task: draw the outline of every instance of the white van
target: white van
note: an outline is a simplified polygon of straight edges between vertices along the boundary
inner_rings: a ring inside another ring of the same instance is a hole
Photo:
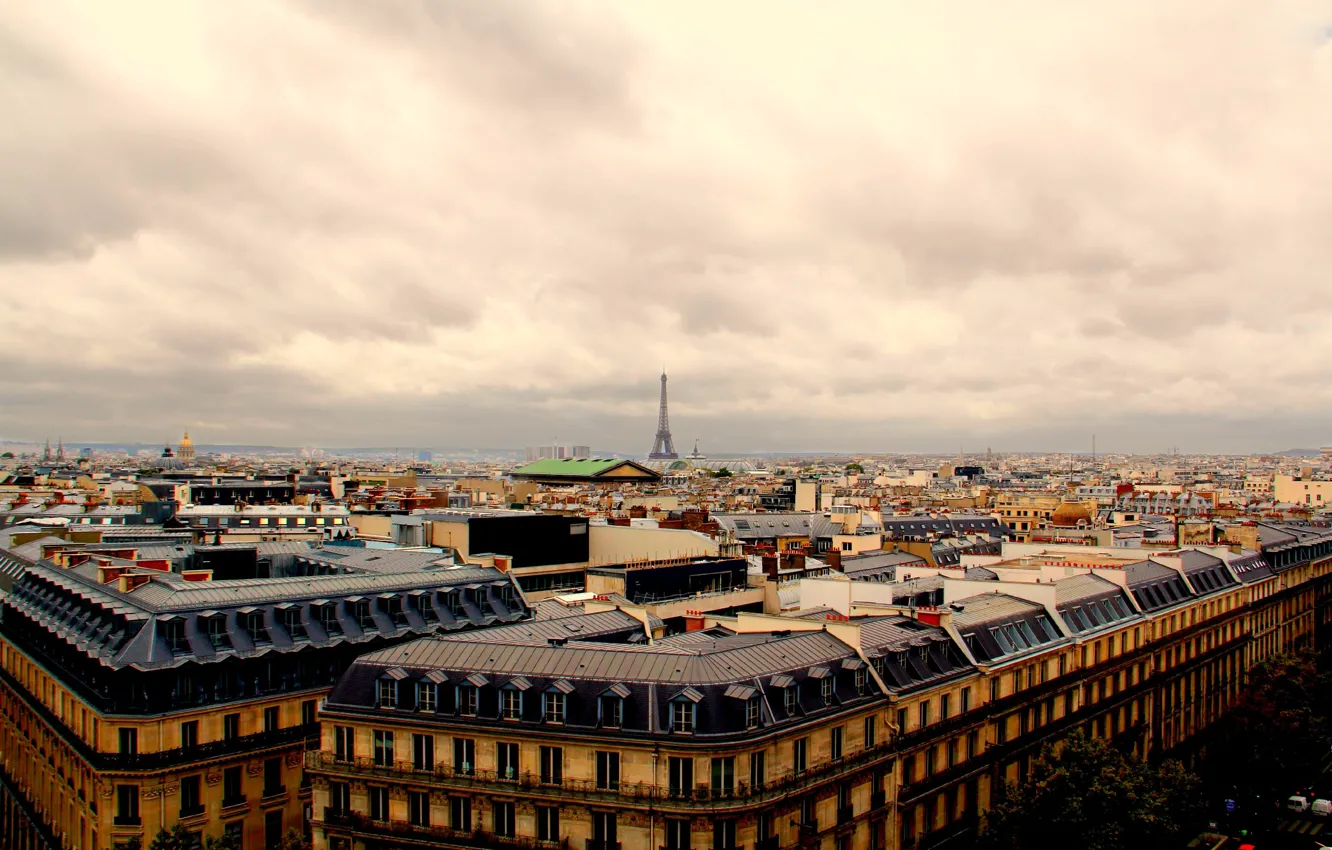
[[[1311,813],[1316,816],[1325,817],[1332,813],[1332,800],[1320,798],[1314,800],[1311,806]]]
[[[1294,795],[1288,798],[1286,805],[1287,809],[1294,812],[1303,813],[1309,809],[1309,800],[1304,796],[1298,795]]]

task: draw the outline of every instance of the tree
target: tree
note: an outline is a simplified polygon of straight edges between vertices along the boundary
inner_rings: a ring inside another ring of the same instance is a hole
[[[0,453],[0,458],[8,459],[12,459],[14,456],[13,452],[9,451],[4,451],[6,452]]]
[[[278,843],[268,848],[268,850],[311,850],[311,841],[294,828],[289,828]]]
[[[1332,730],[1327,716],[1332,709],[1332,677],[1318,671],[1316,654],[1309,650],[1267,658],[1250,670],[1248,683],[1219,733],[1224,744],[1219,764],[1238,793],[1247,796],[1291,793],[1290,784],[1316,774],[1319,763],[1332,744]]]
[[[863,465],[853,462],[846,465],[845,471],[849,473],[863,474],[865,471]]]
[[[170,831],[160,828],[150,845],[148,850],[194,850],[194,838],[190,831],[177,822]]]
[[[724,466],[712,474],[712,478],[728,478],[732,477],[732,474],[727,467]]]
[[[991,809],[986,814],[982,845],[993,850],[1033,850],[1054,847],[1077,847],[1086,850],[1116,850],[1127,847],[1143,850],[1179,847],[1181,838],[1200,813],[1200,780],[1173,760],[1156,768],[1101,741],[1076,734],[1057,747],[1046,743],[1025,780],[1005,783]]]
[[[241,850],[240,846],[234,834],[229,832],[225,832],[218,836],[210,836],[204,839],[204,850]]]

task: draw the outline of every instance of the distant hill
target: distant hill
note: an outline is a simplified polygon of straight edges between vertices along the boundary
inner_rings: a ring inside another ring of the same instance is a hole
[[[1296,448],[1275,453],[1275,456],[1286,457],[1319,457],[1321,453],[1319,449],[1310,449]]]

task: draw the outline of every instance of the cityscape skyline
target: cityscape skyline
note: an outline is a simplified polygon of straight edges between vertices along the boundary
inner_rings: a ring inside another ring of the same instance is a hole
[[[24,4],[4,9],[5,105],[24,118],[1,131],[0,335],[42,340],[0,351],[0,435],[159,440],[185,427],[227,442],[530,444],[539,430],[638,453],[651,431],[656,374],[669,365],[680,444],[698,435],[717,450],[944,449],[963,443],[1074,450],[1094,431],[1117,450],[1269,451],[1322,444],[1331,412],[1332,313],[1323,272],[1332,262],[1325,221],[1331,203],[1328,10],[1316,3],[1263,4],[1217,16],[1213,3],[1118,3],[1104,15],[1028,0],[1002,11],[980,4],[959,28],[955,11],[908,4],[846,4],[838,13],[761,5],[605,8],[568,4],[275,4],[263,8],[175,5],[141,14],[119,7]],[[173,426],[145,434],[144,411]]]

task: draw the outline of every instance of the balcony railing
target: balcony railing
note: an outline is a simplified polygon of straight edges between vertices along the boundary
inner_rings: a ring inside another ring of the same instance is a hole
[[[778,836],[774,835],[763,838],[757,840],[755,846],[755,850],[779,850],[780,846],[780,841]]]
[[[843,825],[851,822],[854,818],[854,809],[853,805],[844,805],[837,808],[837,820],[839,825]]]
[[[490,848],[516,848],[520,850],[568,850],[568,839],[544,840],[528,837],[504,836],[482,830],[459,830],[442,826],[422,826],[395,820],[373,820],[356,812],[339,812],[326,807],[324,811],[323,822],[326,826],[342,828],[359,833],[378,836],[392,836],[401,841],[417,840],[424,844],[443,841],[451,845],[486,850]]]
[[[616,789],[598,787],[596,781],[565,778],[557,782],[542,781],[538,773],[527,772],[515,774],[471,767],[466,772],[447,765],[437,765],[430,771],[416,769],[411,761],[397,761],[391,765],[376,764],[371,757],[360,756],[350,759],[339,759],[331,752],[311,749],[305,753],[305,768],[312,771],[361,777],[374,776],[429,785],[443,784],[472,789],[514,793],[516,788],[528,796],[560,798],[579,797],[603,802],[629,804],[647,801],[666,809],[736,809],[780,799],[853,772],[890,753],[893,743],[885,741],[871,748],[858,751],[836,762],[825,762],[798,774],[790,774],[757,787],[738,782],[733,789],[715,792],[705,784],[688,789],[672,789],[668,786],[621,781]]]

